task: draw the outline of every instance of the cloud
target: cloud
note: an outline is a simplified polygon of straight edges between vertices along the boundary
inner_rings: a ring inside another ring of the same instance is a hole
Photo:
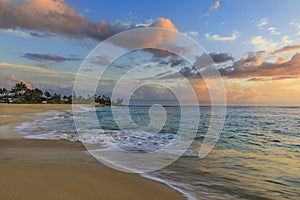
[[[300,24],[298,23],[296,18],[295,18],[291,20],[289,24],[290,26],[294,26],[298,28],[299,30],[300,28]]]
[[[71,87],[73,83],[73,81],[76,75],[75,73],[67,72],[59,72],[38,67],[31,66],[25,65],[20,65],[9,63],[0,63],[0,71],[1,69],[0,78],[0,87],[11,87],[16,82],[11,82],[13,81],[18,81],[22,80],[24,82],[28,81],[30,85],[38,85],[35,87],[41,87],[42,85],[46,85],[52,87]],[[10,83],[12,84],[7,84]]]
[[[262,77],[256,77],[252,78],[246,80],[248,81],[256,81],[260,82],[263,81],[267,81],[272,80],[270,78]]]
[[[251,59],[243,58],[237,61],[231,66],[225,68],[221,68],[219,71],[223,77],[232,78],[249,78],[250,80],[254,78],[270,78],[274,80],[293,78],[300,78],[300,53],[295,53],[293,57],[289,60],[285,62],[281,59],[279,59],[273,63],[269,62],[261,62],[261,64],[255,66],[254,63],[260,58],[256,56]],[[257,59],[252,59],[255,58]]]
[[[218,63],[223,63],[229,61],[233,61],[234,59],[231,54],[227,53],[221,53],[211,52],[213,53],[209,53],[209,55],[212,59],[214,62],[215,63],[220,64]]]
[[[12,88],[16,82],[21,81],[26,82],[36,88],[45,89],[54,92],[59,92],[63,94],[71,94],[74,82],[76,76],[81,79],[83,84],[81,86],[84,88],[90,88],[90,83],[94,81],[99,81],[99,77],[95,76],[87,76],[83,74],[63,71],[56,71],[38,67],[25,65],[21,65],[9,63],[0,63],[0,87]],[[108,78],[101,78],[102,83],[108,83],[112,80]]]
[[[67,61],[80,61],[80,59],[75,57],[69,57],[71,58],[63,57],[53,54],[41,54],[29,53],[25,53],[23,57],[27,58],[27,59],[36,61],[41,62],[45,62],[50,61],[60,63]]]
[[[284,57],[279,57],[276,62],[277,63],[279,64],[287,62],[289,59],[290,58]]]
[[[199,33],[196,31],[192,31],[184,33],[189,36],[198,36]]]
[[[153,57],[153,60],[159,60],[163,58],[170,57],[178,58],[178,55],[174,53],[173,52],[177,52],[182,55],[183,54],[189,53],[191,51],[192,47],[182,46],[173,45],[169,45],[169,46],[172,51],[174,51],[172,52],[170,51],[162,49],[152,48],[145,48],[141,51],[151,53]]]
[[[297,18],[293,18],[290,22],[290,26],[291,26],[295,25],[297,20],[295,19]]]
[[[213,3],[215,4],[212,4],[207,12],[202,15],[203,16],[209,16],[211,11],[215,10],[219,10],[217,9],[219,8],[221,4],[220,5],[220,0],[217,0]]]
[[[109,63],[113,61],[114,57],[113,55],[107,54],[105,55],[103,55],[90,58],[89,62],[93,64],[95,64],[101,66],[105,66],[109,64]]]
[[[227,100],[230,102],[238,102],[236,101],[245,102],[249,102],[259,100],[262,96],[262,94],[253,88],[249,87],[245,87],[243,88],[226,88]]]
[[[181,65],[185,63],[186,61],[183,59],[177,59],[173,57],[172,57],[167,61],[162,61],[158,64],[165,65],[169,65],[171,67],[176,67]]]
[[[174,94],[167,88],[160,85],[154,84],[147,84],[149,85],[145,85],[137,89],[133,94],[131,98],[133,100],[175,100],[176,98]]]
[[[291,58],[285,57],[278,57],[275,61],[273,55],[270,57],[265,57],[268,56],[267,52],[263,51],[258,51],[256,52],[250,52],[245,56],[233,62],[233,58],[230,54],[224,53],[210,53],[211,57],[207,55],[204,54],[195,58],[195,61],[193,66],[183,64],[179,65],[179,72],[181,75],[190,79],[197,79],[201,78],[201,74],[199,72],[194,66],[198,66],[205,70],[205,74],[210,74],[210,67],[207,67],[212,63],[211,58],[213,59],[215,63],[219,65],[219,71],[221,76],[225,78],[232,79],[246,79],[249,81],[257,81],[276,80],[291,79],[300,78],[300,53],[295,53]],[[161,74],[156,78],[165,79],[173,79],[180,78],[179,74],[170,71]],[[287,46],[272,53],[275,54],[287,51],[295,48],[298,46]],[[229,62],[227,61],[232,61],[232,63],[226,63],[222,68],[222,63]],[[272,62],[266,61],[266,58],[271,58]]]
[[[54,35],[49,33],[43,33],[33,32],[28,33],[33,37],[39,38],[43,38],[54,37]]]
[[[212,52],[208,54],[205,53],[200,56],[196,56],[195,59],[195,63],[194,61],[192,68],[191,66],[187,66],[181,69],[180,72],[183,76],[192,78],[193,77],[199,77],[200,75],[198,70],[206,68],[215,63],[218,64],[224,63],[228,61],[233,61],[234,59],[230,54],[226,53],[220,53]],[[195,67],[193,66],[197,66],[197,70]]]
[[[221,36],[217,34],[211,35],[210,33],[206,33],[205,35],[206,39],[217,41],[233,41],[237,39],[239,35],[239,32],[238,31],[234,31],[231,35],[232,36]]]
[[[268,18],[264,18],[266,17],[262,18],[257,24],[257,27],[262,28],[268,24]]]
[[[159,18],[159,19],[155,21],[155,22],[150,25],[150,27],[154,27],[163,28],[169,29],[175,31],[177,31],[177,29],[171,21],[170,19],[164,18]]]
[[[22,28],[28,30],[39,30],[43,31],[45,30],[50,31],[56,33],[70,35],[77,35],[79,28],[90,23],[84,16],[76,13],[74,8],[68,6],[64,1],[60,0],[56,1],[50,0],[34,0],[16,1],[0,0],[1,9],[0,12],[0,20],[1,28],[10,29],[14,29],[17,27]],[[91,31],[88,33],[91,34]]]
[[[13,29],[9,28],[11,29],[0,29],[0,32],[8,34],[17,36],[23,38],[35,38],[33,37],[39,38],[43,38],[52,37],[55,35],[48,33],[34,32],[30,32],[18,29],[19,28]],[[0,26],[1,28],[1,24]]]
[[[178,37],[178,31],[177,29],[170,19],[164,18],[159,18],[153,23],[148,27],[155,27],[159,29],[150,29],[146,30],[138,28],[133,31],[129,33],[121,34],[111,40],[108,41],[118,46],[127,48],[128,49],[152,48],[158,48],[163,45],[171,45],[173,44],[173,40]],[[172,48],[176,48],[175,44]]]
[[[294,45],[292,46],[286,46],[280,49],[276,50],[271,53],[272,54],[274,55],[275,54],[283,53],[289,51],[294,51],[300,49],[300,45]]]
[[[233,61],[235,59],[230,55],[232,54],[224,53],[219,53],[213,52],[208,54],[204,53],[200,56],[196,56],[193,65],[187,62],[183,59],[174,57],[170,57],[170,59],[161,61],[159,64],[168,65],[173,68],[177,67],[179,73],[175,73],[171,71],[168,71],[157,75],[157,78],[164,79],[170,79],[179,78],[183,76],[185,77],[192,78],[198,78],[202,75],[199,72],[200,69],[209,69],[209,65],[210,66],[214,64],[220,64],[225,63],[229,61]]]
[[[32,37],[32,35],[24,31],[19,30],[15,29],[0,29],[0,32],[8,34],[16,35],[16,36],[24,38],[28,38]]]
[[[262,94],[253,88],[248,86],[243,86],[240,84],[236,83],[232,83],[225,85],[225,91],[222,90],[222,87],[219,87],[213,80],[207,79],[206,80],[202,79],[192,79],[191,83],[200,101],[209,102],[210,102],[211,98],[210,94],[211,96],[210,90],[214,94],[216,99],[220,98],[221,100],[224,93],[225,92],[226,94],[228,103],[249,103],[260,99],[262,95]]]
[[[283,45],[287,45],[293,43],[294,41],[289,39],[289,36],[283,36],[282,39],[282,43]]]
[[[132,48],[155,48],[159,46],[161,44],[172,44],[173,39],[177,38],[178,34],[178,30],[177,29],[170,19],[164,18],[159,18],[153,23],[148,27],[164,28],[164,29],[148,30],[150,31],[144,32],[138,32],[138,30],[135,32],[130,36],[126,35],[124,38],[120,38],[118,42],[120,46]],[[163,30],[165,29],[169,29],[170,31]]]
[[[270,51],[274,50],[277,46],[278,44],[272,41],[267,39],[262,36],[257,36],[253,38],[252,37],[251,44],[254,45],[257,50]]]
[[[220,6],[220,1],[218,0],[216,0],[214,4],[212,6],[211,4],[210,10],[217,10]]]
[[[135,24],[118,22],[110,23],[104,20],[97,22],[90,20],[83,15],[76,13],[76,9],[70,6],[63,0],[30,0],[20,1],[0,0],[0,28],[7,30],[16,30],[17,28],[27,30],[44,31],[70,37],[76,37],[81,38],[86,37],[101,41],[111,36],[126,30],[129,30],[137,27]],[[149,26],[156,27],[169,28],[178,31],[169,19],[160,18]],[[167,39],[161,35],[158,36],[155,39],[159,40]]]
[[[8,84],[12,86],[11,87],[17,83],[22,82],[28,87],[26,88],[32,89],[33,87],[31,84],[24,80],[20,79],[18,79],[15,75],[11,75],[10,77],[11,83],[9,80]]]
[[[281,33],[279,31],[278,32],[276,27],[269,27],[268,30],[270,34],[275,35],[280,35]]]

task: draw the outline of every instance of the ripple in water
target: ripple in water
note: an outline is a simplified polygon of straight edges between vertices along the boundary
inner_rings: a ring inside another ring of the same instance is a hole
[[[151,173],[143,174],[143,176],[165,183],[183,193],[190,199],[297,199],[300,195],[300,136],[299,132],[300,122],[300,108],[270,107],[229,107],[223,132],[214,150],[204,159],[198,159],[198,152],[208,127],[210,118],[210,108],[201,106],[201,116],[190,116],[194,117],[200,117],[200,124],[197,135],[190,149],[178,160],[166,168]],[[78,130],[82,133],[82,138],[85,142],[101,144],[102,149],[108,148],[113,144],[128,151],[143,152],[154,151],[169,143],[176,135],[180,121],[180,107],[165,107],[168,115],[166,124],[159,134],[131,129],[125,130],[120,130],[114,121],[109,107],[98,107],[97,116],[102,127],[100,130],[98,125],[89,123],[91,112],[87,110],[81,114],[86,117],[86,123]],[[30,123],[25,123],[17,128],[26,138],[80,141],[76,131],[71,112],[64,112],[44,120],[40,120]],[[149,125],[148,107],[130,107],[130,112],[133,119],[139,125]],[[120,107],[120,112],[124,109]]]

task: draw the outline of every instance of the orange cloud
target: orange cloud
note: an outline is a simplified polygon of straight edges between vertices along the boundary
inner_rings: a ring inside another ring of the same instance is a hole
[[[274,79],[279,79],[296,78],[300,77],[300,53],[296,53],[291,59],[287,61],[288,60],[284,58],[280,58],[273,63],[267,62],[263,62],[259,65],[254,65],[257,64],[257,59],[253,61],[248,59],[247,60],[243,59],[237,61],[231,66],[225,68],[221,68],[220,71],[221,75],[228,78],[249,78],[250,80],[253,78],[262,77],[266,78],[267,77]]]
[[[169,29],[177,32],[178,31],[177,29],[171,21],[170,19],[164,18],[160,18],[152,24],[151,27],[156,27]]]
[[[259,58],[251,64],[255,67],[260,66],[263,62],[264,61],[260,58]]]
[[[164,18],[159,18],[159,19],[150,25],[150,27],[154,27],[161,28],[163,29],[149,29],[145,31],[145,30],[139,28],[132,32],[118,35],[118,37],[108,41],[122,47],[134,49],[141,48],[158,48],[162,45],[170,45],[174,44],[172,42],[178,35],[177,29],[171,21],[171,20]],[[172,48],[176,48],[179,46],[173,45]]]
[[[300,49],[300,45],[295,45],[293,46],[286,46],[280,49],[276,50],[271,53],[272,55],[281,53],[289,51],[297,50]]]
[[[279,57],[276,62],[277,63],[279,64],[287,62],[289,59],[290,58],[284,57]]]
[[[230,102],[239,102],[237,101],[244,102],[250,102],[258,100],[261,98],[262,94],[254,89],[254,88],[249,87],[246,87],[242,88],[226,88],[227,100]]]
[[[61,0],[54,1],[50,0],[26,0],[26,4],[24,4],[25,8],[26,6],[30,6],[35,12],[39,12],[43,14],[49,14],[49,12],[55,12],[61,14],[63,14],[69,12],[74,12],[74,9],[73,9],[69,7]]]
[[[152,24],[151,27],[162,28],[171,30],[172,31],[167,31],[161,30],[163,31],[157,30],[152,33],[152,34],[147,37],[144,37],[144,38],[149,41],[144,42],[145,45],[143,46],[148,47],[154,47],[160,44],[165,43],[169,43],[178,36],[178,31],[174,24],[172,23],[170,19],[164,18],[160,18]]]
[[[262,94],[253,88],[248,86],[242,86],[239,84],[231,84],[226,86],[224,91],[212,80],[207,79],[207,80],[200,79],[194,80],[191,80],[191,82],[199,100],[202,101],[209,102],[211,99],[211,94],[216,95],[216,99],[218,98],[222,98],[221,94],[223,96],[225,91],[227,98],[227,102],[232,103],[250,103],[254,101],[259,100],[262,96]],[[207,88],[210,87],[209,89]]]

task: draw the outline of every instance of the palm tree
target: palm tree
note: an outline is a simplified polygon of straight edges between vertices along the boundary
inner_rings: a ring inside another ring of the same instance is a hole
[[[7,89],[6,88],[2,88],[2,92],[4,96],[5,95],[7,94]]]
[[[41,103],[42,101],[42,99],[43,91],[37,88],[36,87],[33,91],[32,89],[32,100],[30,100],[36,103]]]
[[[61,95],[56,93],[55,92],[52,98],[52,102],[55,103],[61,103]]]
[[[28,89],[26,85],[22,82],[21,82],[19,83],[18,83],[13,87],[11,91],[14,95],[15,98],[21,97],[27,90]]]
[[[68,98],[68,103],[71,104],[72,104],[73,100],[73,99],[72,95],[69,95]]]
[[[0,100],[5,101],[3,102],[7,102],[7,89],[5,88],[0,88]]]
[[[4,95],[3,96],[4,93],[2,88],[0,88],[0,100],[2,100]]]
[[[44,94],[47,99],[50,99],[51,98],[51,94],[47,91],[45,91]]]

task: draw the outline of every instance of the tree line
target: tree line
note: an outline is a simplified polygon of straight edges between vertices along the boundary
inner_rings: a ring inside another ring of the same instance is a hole
[[[75,92],[71,95],[67,95],[61,96],[63,95],[55,93],[53,94],[47,91],[43,91],[37,88],[33,88],[31,89],[26,86],[23,82],[18,82],[14,87],[9,90],[5,88],[0,88],[0,103],[13,103],[36,104],[40,103],[59,104],[70,104],[74,103],[81,104],[87,104],[94,103],[102,105],[121,105],[123,101],[122,99],[117,99],[117,102],[112,102],[110,98],[104,95],[94,95],[85,97],[81,96],[76,96]]]

